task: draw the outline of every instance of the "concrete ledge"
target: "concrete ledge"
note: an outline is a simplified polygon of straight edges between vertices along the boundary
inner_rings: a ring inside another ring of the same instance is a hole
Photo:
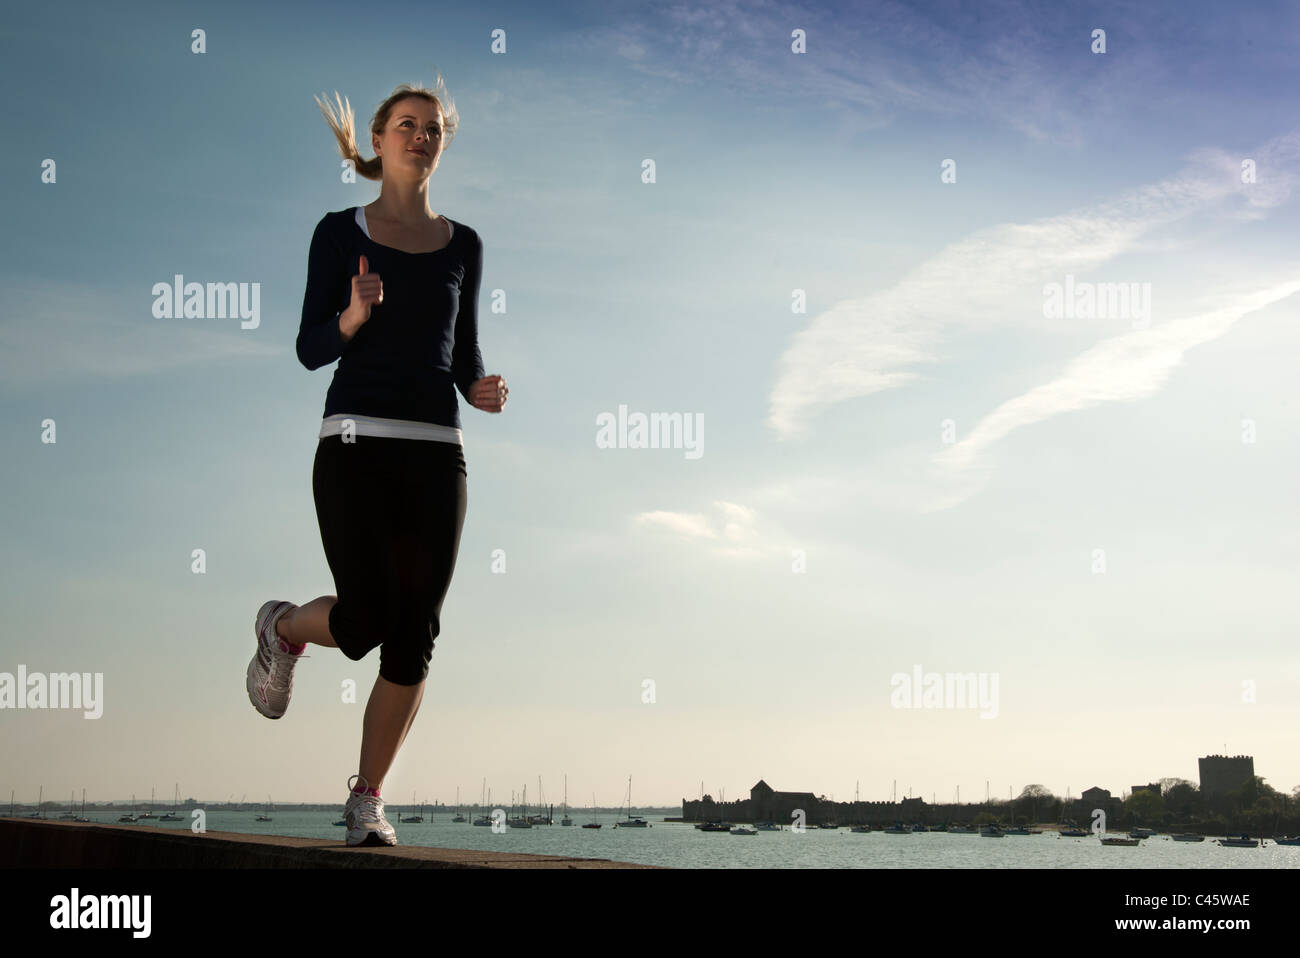
[[[637,869],[662,867],[593,858],[411,846],[349,848],[343,841],[211,831],[195,836],[184,826],[169,828],[138,824],[122,825],[0,818],[0,867],[11,868],[217,869],[264,868],[382,868]]]

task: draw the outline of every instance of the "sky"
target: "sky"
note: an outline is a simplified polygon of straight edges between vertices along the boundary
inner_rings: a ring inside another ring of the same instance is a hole
[[[383,788],[389,799],[501,804],[512,791],[588,806],[644,806],[747,796],[754,783],[848,799],[1005,797],[1035,783],[1061,794],[1197,776],[1198,756],[1252,754],[1257,775],[1287,793],[1300,785],[1296,582],[1300,406],[1294,400],[1300,313],[1296,186],[1300,183],[1300,8],[1290,4],[1137,3],[577,4],[91,4],[52,2],[12,9],[0,27],[7,148],[0,156],[8,223],[1,245],[0,472],[6,503],[0,555],[0,673],[102,673],[102,710],[0,708],[0,781],[21,803],[86,791],[89,802],[179,792],[203,801],[341,802],[357,762],[364,704],[379,664],[315,645],[298,665],[289,713],[272,723],[252,709],[243,686],[259,606],[335,593],[315,516],[310,474],[332,365],[309,373],[295,358],[310,236],[323,214],[373,202],[381,184],[343,181],[335,140],[312,97],[347,97],[361,127],[398,84],[446,81],[460,124],[428,186],[431,209],[475,228],[485,245],[478,337],[487,373],[506,377],[510,398],[499,416],[460,404],[470,493],[466,523],[420,714]],[[258,321],[154,317],[154,285],[185,281],[259,284]],[[675,413],[698,430],[655,449],[602,441],[600,422],[624,414]],[[984,703],[919,694],[953,675],[983,680]]]

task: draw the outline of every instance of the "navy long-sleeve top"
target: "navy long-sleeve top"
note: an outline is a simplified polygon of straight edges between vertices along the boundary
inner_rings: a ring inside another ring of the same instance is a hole
[[[460,423],[456,389],[469,401],[471,384],[485,375],[477,337],[477,308],[484,247],[476,230],[448,218],[452,231],[448,245],[434,252],[410,253],[376,243],[369,237],[361,207],[326,213],[316,226],[310,245],[307,280],[296,350],[300,362],[310,371],[339,360],[323,408],[326,424],[350,417],[372,425],[357,431],[401,435],[392,429],[418,430],[425,424],[423,437],[459,441]],[[370,318],[344,343],[338,319],[351,300],[351,278],[359,272],[359,257],[367,256],[368,272],[380,274],[384,301],[371,306]]]

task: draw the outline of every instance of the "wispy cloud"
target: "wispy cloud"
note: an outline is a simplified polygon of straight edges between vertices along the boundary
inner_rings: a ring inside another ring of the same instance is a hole
[[[758,516],[755,510],[739,504],[720,500],[713,503],[715,515],[711,517],[703,514],[666,511],[653,511],[640,513],[632,517],[633,524],[642,530],[656,532],[683,541],[701,541],[709,543],[714,552],[720,555],[750,557],[771,552],[775,547],[771,542],[761,543],[758,528]]]
[[[775,76],[800,90],[804,101],[843,111],[844,125],[861,130],[889,125],[898,114],[928,113],[941,116],[972,117],[1067,147],[1082,147],[1101,116],[1140,95],[1149,103],[1156,92],[1151,80],[1167,70],[1158,23],[1169,19],[1137,4],[1113,12],[1106,24],[1113,43],[1131,51],[1142,36],[1141,56],[1090,53],[1092,23],[1081,22],[1076,12],[1060,5],[1015,2],[984,3],[976,9],[945,3],[874,2],[868,11],[772,2],[760,3],[718,0],[704,6],[672,5],[651,8],[645,18],[595,26],[563,37],[560,44],[588,55],[602,50],[619,56],[628,68],[660,80],[747,95],[770,88]],[[797,55],[790,50],[796,28],[805,32],[807,51]]]
[[[1255,184],[1240,183],[1240,157],[1209,149],[1196,153],[1182,172],[1168,179],[1130,191],[1111,202],[1030,223],[997,225],[950,246],[906,275],[892,288],[836,304],[797,334],[778,361],[778,374],[770,396],[768,425],[783,439],[805,432],[809,418],[828,406],[909,383],[920,375],[909,367],[939,360],[938,346],[946,329],[982,329],[1009,323],[1032,322],[1041,328],[1042,283],[1061,280],[1066,272],[1083,272],[1133,249],[1144,236],[1197,214],[1214,212],[1245,219],[1258,218],[1291,195],[1300,156],[1300,132],[1291,131],[1250,154],[1268,174]],[[1223,211],[1224,201],[1234,198],[1242,202]]]
[[[1071,361],[1060,376],[998,406],[976,425],[969,436],[933,457],[936,463],[953,471],[970,468],[988,448],[1018,428],[1043,421],[1055,415],[1108,402],[1130,402],[1150,396],[1162,387],[1189,349],[1225,335],[1241,317],[1272,305],[1300,291],[1300,279],[1258,291],[1233,305],[1195,316],[1170,321],[1154,329],[1139,330],[1104,340]]]
[[[88,382],[136,377],[178,367],[228,360],[290,355],[297,322],[286,341],[265,324],[256,329],[240,330],[239,319],[155,319],[151,313],[152,298],[147,289],[130,313],[100,289],[68,283],[10,288],[6,318],[0,322],[0,381],[13,389],[62,381]]]

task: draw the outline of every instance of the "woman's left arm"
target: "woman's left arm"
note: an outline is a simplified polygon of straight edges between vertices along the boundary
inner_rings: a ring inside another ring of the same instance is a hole
[[[475,232],[472,252],[465,267],[455,328],[455,340],[453,350],[453,372],[456,383],[462,394],[475,408],[490,412],[502,412],[508,392],[504,378],[498,375],[485,376],[477,334],[477,309],[482,276],[483,246],[481,237]]]

